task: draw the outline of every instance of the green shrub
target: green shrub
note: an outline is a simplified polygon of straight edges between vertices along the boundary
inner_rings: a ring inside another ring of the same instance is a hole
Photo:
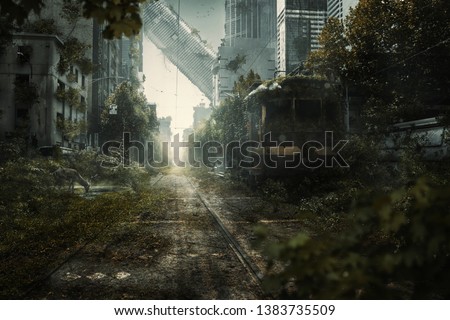
[[[0,216],[19,214],[32,214],[37,212],[44,199],[48,198],[49,194],[52,194],[56,191],[51,187],[55,184],[53,178],[49,173],[53,171],[57,166],[56,162],[51,161],[33,160],[33,161],[23,158],[18,158],[13,161],[7,162],[0,167]]]
[[[287,191],[283,182],[282,181],[278,181],[271,179],[267,179],[260,188],[263,198],[269,202],[273,205],[273,212],[278,212],[280,204],[286,201],[288,197]]]
[[[450,204],[450,186],[434,186],[425,179],[421,179],[408,190],[399,190],[386,194],[370,194],[360,197],[346,217],[346,229],[338,233],[322,233],[313,237],[304,232],[285,242],[265,246],[266,254],[270,257],[269,268],[277,261],[284,264],[282,271],[273,270],[265,279],[266,289],[279,291],[282,297],[294,297],[302,299],[341,299],[364,298],[372,299],[407,298],[425,299],[450,297],[450,278],[448,271],[450,264],[450,222],[448,209]],[[267,233],[261,228],[257,231],[262,237]]]
[[[136,218],[144,213],[147,215],[156,214],[161,210],[164,196],[157,192],[120,192],[104,194],[91,199],[67,192],[62,192],[52,187],[48,179],[48,174],[36,169],[32,164],[24,164],[21,160],[21,166],[11,164],[1,169],[0,174],[1,187],[0,194],[0,225],[2,232],[0,236],[0,257],[2,261],[0,268],[0,298],[22,298],[29,288],[45,276],[72,253],[87,242],[119,227],[124,222],[136,221]]]
[[[11,139],[6,141],[4,140],[0,140],[0,165],[9,161],[12,161],[20,157],[25,151],[26,147],[26,143],[24,139],[16,137],[16,138]]]

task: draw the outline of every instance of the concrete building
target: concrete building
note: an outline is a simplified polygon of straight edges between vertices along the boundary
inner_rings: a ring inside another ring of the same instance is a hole
[[[67,48],[76,38],[79,43],[92,44],[93,21],[81,18],[62,15],[62,7],[68,3],[62,0],[45,0],[45,6],[39,16],[31,14],[21,33],[14,34],[13,41],[0,59],[0,99],[2,103],[0,107],[1,115],[0,138],[6,138],[17,135],[24,136],[33,147],[58,145],[77,149],[86,147],[86,131],[90,109],[91,88],[89,84],[91,77],[79,61],[71,61],[67,56]],[[90,59],[92,52],[91,47],[85,47],[84,58]],[[75,6],[81,4],[74,2]]]
[[[234,40],[235,46],[230,47],[224,46],[219,47],[219,57],[213,73],[214,89],[214,96],[213,105],[217,106],[224,100],[232,94],[234,85],[238,80],[241,75],[246,75],[252,70],[259,75],[263,80],[272,78],[275,71],[275,48],[264,48],[265,42],[258,39],[249,39],[242,38]],[[234,69],[234,65],[240,60],[242,63],[238,68]]]
[[[328,12],[328,17],[335,17],[343,21],[343,20],[349,13],[350,8],[353,8],[358,4],[359,0],[328,0],[327,4]]]
[[[39,146],[56,144],[64,147],[79,148],[86,146],[99,147],[101,142],[100,131],[100,116],[109,96],[120,82],[134,77],[141,82],[143,67],[143,56],[142,34],[132,39],[106,40],[102,35],[103,26],[95,23],[93,19],[82,19],[81,3],[77,1],[55,0],[45,0],[45,5],[39,15],[30,14],[28,23],[23,26],[25,32],[16,34],[13,43],[1,58],[0,67],[2,71],[0,78],[1,89],[0,98],[4,103],[0,107],[0,137],[11,136],[18,131],[26,135],[33,144]],[[83,58],[94,66],[94,73],[88,72],[79,61],[71,61],[61,72],[60,61],[66,44],[71,43],[73,39],[86,46]],[[32,92],[36,92],[38,99],[27,106],[18,102],[18,86],[14,84],[18,84]],[[72,14],[65,16],[63,8]],[[78,14],[74,14],[78,7]]]
[[[0,133],[1,138],[17,135],[27,138],[30,144],[35,147],[57,145],[76,149],[85,148],[87,140],[88,115],[91,111],[92,88],[90,87],[91,77],[84,62],[92,60],[92,47],[93,23],[92,19],[83,19],[81,12],[81,2],[58,0],[47,0],[39,15],[31,14],[19,33],[14,34],[13,41],[0,61],[1,74],[0,79],[2,90],[0,95],[2,114]],[[74,56],[73,52],[78,50],[85,43],[83,56]],[[78,10],[79,14],[67,14],[63,9],[69,8],[72,13]]]
[[[129,37],[131,38],[124,37],[120,40],[121,62],[122,71],[121,72],[121,76],[129,80],[132,77],[136,77],[140,80],[142,79],[143,71],[143,28],[139,34],[140,35]]]
[[[210,108],[206,107],[205,103],[202,102],[197,106],[192,109],[194,109],[193,118],[193,127],[195,131],[204,121],[205,121],[209,119],[212,113],[212,108]]]
[[[172,132],[171,127],[172,119],[169,115],[168,117],[159,118],[158,120],[159,124],[159,137],[161,142],[171,142],[172,140]]]
[[[124,37],[121,39],[104,39],[102,35],[103,26],[94,22],[93,43],[92,42],[93,51],[92,60],[96,68],[91,84],[92,88],[92,102],[91,125],[88,136],[92,146],[97,147],[104,141],[98,134],[101,130],[100,117],[104,109],[109,107],[106,100],[115,89],[121,82],[129,80],[136,81],[142,81],[143,75],[143,33],[130,38]]]
[[[90,144],[95,148],[100,146],[102,139],[98,136],[101,129],[100,117],[104,109],[108,107],[106,101],[108,97],[114,90],[119,83],[127,79],[123,74],[122,61],[122,41],[119,39],[110,40],[104,39],[102,34],[103,26],[95,22],[93,26],[93,30],[92,49],[93,47],[92,61],[96,68],[90,83],[92,90],[92,106],[90,115],[91,121],[88,135]]]
[[[56,0],[45,0],[45,5],[39,16],[31,16],[29,20],[49,19],[53,20],[61,34],[60,38],[65,42],[70,41],[71,38],[75,38],[82,44],[86,45],[84,58],[88,61],[92,62],[94,53],[93,47],[94,37],[94,20],[82,18],[82,4],[76,1]],[[81,81],[73,84],[69,83],[73,80],[73,76],[69,76],[68,81],[62,81],[62,86],[67,88],[75,85],[85,96],[84,102],[87,106],[86,111],[86,124],[84,127],[84,132],[82,137],[85,145],[91,145],[88,132],[92,111],[92,97],[93,99],[92,83],[93,73],[83,73],[81,65],[74,62],[70,66],[69,74],[73,74],[81,77]],[[63,9],[67,6],[72,14],[68,15],[63,14]],[[71,143],[63,142],[64,146],[70,146]],[[78,14],[73,12],[78,5]]]
[[[227,0],[225,3],[226,14],[225,25],[225,36],[223,44],[218,49],[218,58],[214,66],[213,71],[214,97],[212,102],[213,106],[217,106],[226,98],[231,95],[234,85],[242,74],[244,76],[251,70],[260,75],[263,80],[272,78],[275,70],[276,26],[276,0]]]
[[[276,0],[225,0],[225,31],[224,46],[235,46],[235,41],[240,38],[257,39],[265,41],[268,47],[275,48],[276,42]]]
[[[87,92],[83,86],[86,80],[77,66],[71,66],[71,72],[64,75],[59,74],[55,67],[60,59],[59,48],[64,45],[63,41],[55,35],[22,33],[13,35],[14,45],[8,47],[0,61],[0,99],[2,103],[0,107],[0,128],[1,139],[19,135],[27,139],[30,144],[35,147],[56,145],[78,149],[85,146],[85,136],[87,116]]]
[[[306,60],[309,52],[319,49],[318,37],[327,19],[327,0],[277,0],[277,17],[278,21],[277,50],[277,71],[279,75],[289,73],[293,71],[300,66]]]

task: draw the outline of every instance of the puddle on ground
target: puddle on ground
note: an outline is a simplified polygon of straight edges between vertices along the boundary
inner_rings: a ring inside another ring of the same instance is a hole
[[[89,276],[87,276],[88,279],[93,280],[98,280],[102,279],[106,277],[106,275],[102,273],[95,273]]]
[[[187,255],[187,256],[192,257],[197,257],[200,255],[196,254],[190,253],[188,254]]]
[[[81,278],[81,276],[73,273],[68,272],[61,278],[64,280],[68,281],[72,281],[77,280]]]
[[[131,277],[131,274],[126,272],[118,272],[115,276],[116,279],[121,280],[128,278],[130,275]]]

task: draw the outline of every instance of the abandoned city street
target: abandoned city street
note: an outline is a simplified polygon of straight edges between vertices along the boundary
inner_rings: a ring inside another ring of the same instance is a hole
[[[27,292],[24,298],[51,299],[259,299],[268,297],[261,287],[260,279],[266,264],[260,252],[254,250],[252,242],[255,238],[253,231],[258,222],[278,228],[282,237],[287,237],[300,228],[297,221],[278,215],[270,217],[255,214],[254,209],[269,204],[251,194],[244,186],[234,191],[224,186],[223,178],[210,172],[203,172],[201,178],[210,180],[206,189],[198,174],[192,175],[188,169],[173,168],[152,178],[151,183],[154,192],[164,192],[167,197],[159,212],[141,212],[130,220],[105,230],[94,239],[72,254],[54,270],[34,284],[33,288]]]
[[[450,0],[1,0],[0,11],[0,299],[11,300],[144,300],[262,300],[258,315],[277,316],[282,311],[275,300],[450,300]],[[331,309],[323,304],[314,315],[331,315]],[[299,303],[299,317],[307,310]],[[378,311],[385,312],[384,305],[377,305]]]

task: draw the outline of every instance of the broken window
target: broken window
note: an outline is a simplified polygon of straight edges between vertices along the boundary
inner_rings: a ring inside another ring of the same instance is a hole
[[[295,119],[296,129],[305,130],[312,129],[316,129],[320,125],[322,113],[321,100],[295,100]]]
[[[32,49],[32,47],[30,46],[18,46],[17,54],[17,58],[19,62],[19,63],[23,64],[24,63],[29,63],[31,59]]]
[[[28,129],[28,128],[30,124],[29,113],[29,109],[22,108],[18,108],[17,110],[16,108],[16,129]]]
[[[263,112],[263,120],[265,128],[265,132],[271,132],[276,135],[281,132],[292,132],[293,130],[292,104],[292,99],[276,99],[269,102]]]

